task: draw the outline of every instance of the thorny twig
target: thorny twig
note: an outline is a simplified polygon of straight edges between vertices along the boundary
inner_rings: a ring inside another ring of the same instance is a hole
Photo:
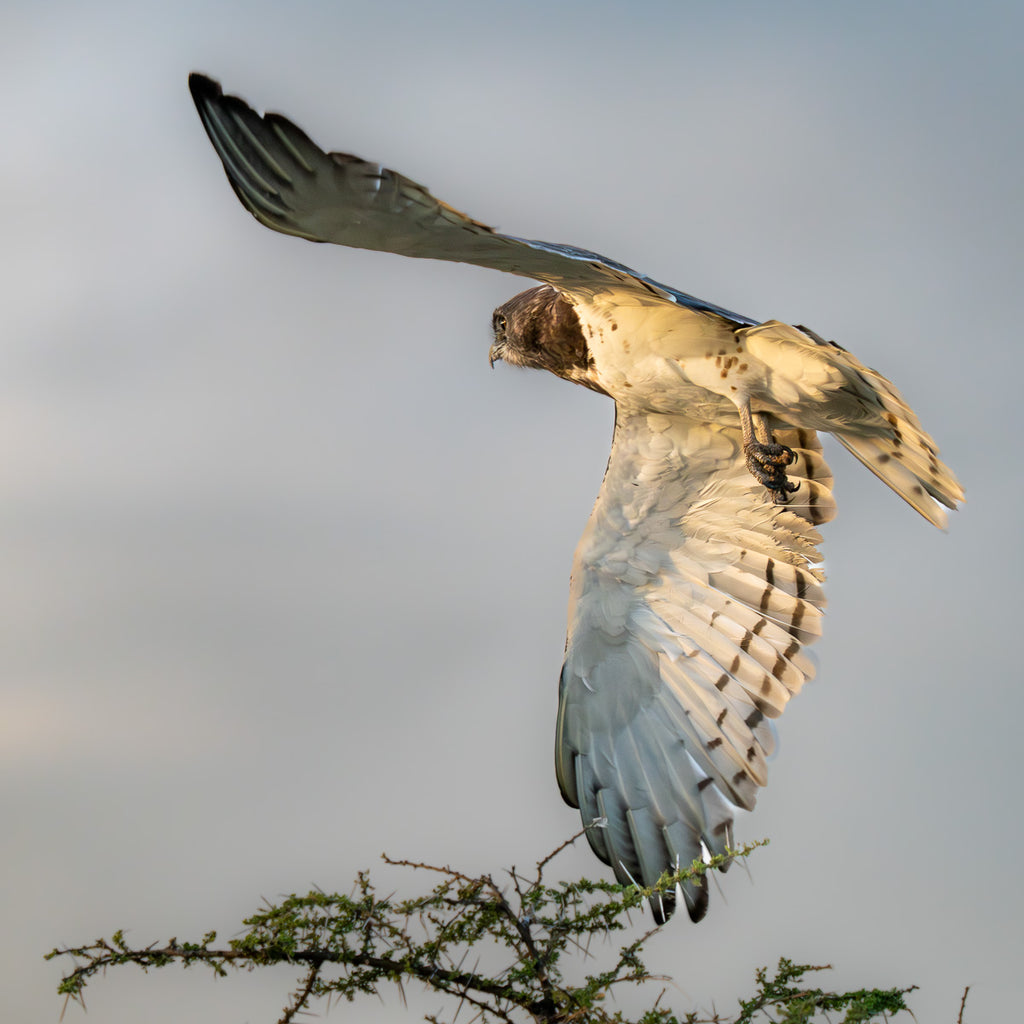
[[[664,877],[652,889],[591,881],[546,883],[544,874],[556,856],[584,834],[582,830],[537,862],[535,878],[510,870],[511,887],[502,888],[490,874],[473,877],[455,869],[383,856],[389,865],[435,874],[439,881],[429,893],[409,899],[378,896],[366,872],[360,872],[349,896],[315,891],[267,905],[245,922],[248,930],[223,948],[213,948],[216,934],[210,931],[201,942],[130,948],[122,932],[85,946],[53,950],[49,957],[70,957],[74,965],[58,988],[70,1000],[82,1004],[86,983],[109,968],[131,963],[145,970],[175,964],[203,963],[222,976],[230,966],[252,968],[287,962],[304,967],[300,984],[288,1002],[277,1024],[290,1024],[317,999],[337,1000],[378,993],[384,983],[394,984],[405,1002],[404,982],[414,980],[455,1000],[455,1017],[463,1006],[476,1008],[476,1018],[509,1024],[524,1017],[546,1024],[629,1024],[623,1011],[611,1007],[608,996],[621,986],[671,980],[649,970],[640,956],[655,927],[617,949],[606,948],[605,969],[584,966],[568,954],[582,950],[589,966],[591,942],[627,928],[631,912],[646,905],[647,900],[752,851],[753,845]],[[756,995],[742,1003],[734,1024],[770,1019],[779,1011],[787,1022],[811,1021],[818,1012],[848,1010],[848,1020],[875,1021],[906,1008],[902,999],[910,989],[834,994],[798,985],[806,972],[821,969],[780,961],[774,977],[758,971]],[[680,1019],[663,1005],[664,989],[641,1019],[644,1024],[726,1024],[726,1018],[689,1013]],[[340,967],[339,977],[325,977],[324,966]],[[465,966],[471,951],[477,953],[471,969]]]

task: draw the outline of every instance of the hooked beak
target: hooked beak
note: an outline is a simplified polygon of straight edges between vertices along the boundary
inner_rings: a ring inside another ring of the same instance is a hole
[[[495,362],[503,360],[504,343],[499,341],[492,344],[489,350],[489,363],[492,369]]]

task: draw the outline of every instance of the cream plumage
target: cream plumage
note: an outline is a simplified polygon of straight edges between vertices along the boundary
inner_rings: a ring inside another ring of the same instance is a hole
[[[264,226],[307,239],[485,266],[545,282],[496,309],[491,359],[544,369],[615,399],[616,429],[603,486],[576,553],[570,590],[569,629],[561,679],[555,769],[563,797],[581,812],[592,847],[622,882],[654,883],[664,871],[730,848],[734,808],[752,808],[775,742],[771,722],[814,671],[805,649],[820,633],[823,596],[817,526],[834,516],[831,481],[816,432],[829,431],[892,489],[937,526],[963,496],[959,486],[899,393],[884,377],[806,328],[753,320],[664,285],[590,251],[503,235],[453,209],[404,176],[348,154],[325,153],[291,122],[275,113],[261,117],[210,79],[194,74],[189,81],[199,114],[239,199]],[[707,886],[690,884],[683,893],[690,915],[698,920],[707,909]],[[674,900],[668,897],[653,908],[659,922],[670,914]]]

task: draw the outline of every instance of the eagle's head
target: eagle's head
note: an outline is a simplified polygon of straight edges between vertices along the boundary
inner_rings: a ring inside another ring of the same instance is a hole
[[[516,366],[544,369],[562,378],[605,393],[595,380],[593,361],[575,309],[559,290],[549,285],[541,285],[520,293],[496,309],[492,319],[494,340],[489,353],[491,365],[498,359]]]

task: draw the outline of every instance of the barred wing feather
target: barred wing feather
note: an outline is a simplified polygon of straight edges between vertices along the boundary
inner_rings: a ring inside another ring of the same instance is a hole
[[[799,456],[788,477],[800,485],[789,506],[771,504],[746,470],[738,429],[662,415],[624,415],[620,409],[606,479],[575,556],[556,742],[556,768],[563,797],[580,810],[585,823],[604,819],[587,830],[593,850],[613,868],[619,881],[653,885],[663,872],[726,849],[731,842],[734,808],[750,809],[767,778],[766,759],[775,746],[771,720],[813,674],[814,666],[804,648],[818,637],[824,602],[816,526],[834,516],[830,475],[815,431],[777,428],[776,437]],[[690,885],[683,894],[691,917],[698,920],[707,909],[707,885]],[[671,905],[653,908],[659,920],[669,916]]]

